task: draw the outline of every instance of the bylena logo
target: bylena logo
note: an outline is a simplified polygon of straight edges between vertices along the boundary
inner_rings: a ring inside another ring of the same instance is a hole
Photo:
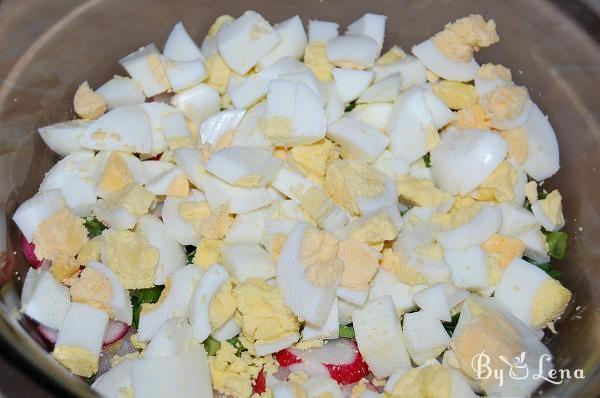
[[[552,367],[552,357],[548,354],[542,354],[537,361],[527,360],[525,351],[516,356],[511,360],[500,354],[497,359],[501,362],[495,361],[494,365],[489,355],[484,350],[481,353],[474,355],[471,361],[472,368],[476,374],[476,379],[481,380],[493,379],[497,381],[499,387],[504,386],[506,376],[513,380],[524,380],[530,378],[534,380],[543,380],[555,384],[562,384],[564,380],[575,379],[584,379],[585,377],[583,370],[579,369],[572,371],[568,369],[561,369],[557,370]],[[529,368],[537,366],[537,370]]]

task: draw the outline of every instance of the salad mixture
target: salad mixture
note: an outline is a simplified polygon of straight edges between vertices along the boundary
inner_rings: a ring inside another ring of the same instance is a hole
[[[367,13],[340,32],[338,23],[310,19],[307,34],[298,15],[274,25],[252,10],[238,17],[219,16],[199,47],[180,22],[174,26],[161,52],[151,43],[118,61],[130,77],[115,76],[94,90],[84,81],[73,96],[76,119],[39,128],[41,139],[62,158],[48,171],[36,195],[20,205],[13,217],[22,234],[22,251],[31,264],[22,292],[22,312],[36,324],[55,359],[105,397],[285,397],[319,398],[529,396],[544,380],[533,377],[540,362],[552,369],[549,350],[541,343],[546,327],[551,331],[572,298],[549,261],[564,258],[567,244],[560,192],[541,189],[542,182],[559,170],[558,144],[551,124],[524,87],[513,83],[510,70],[499,64],[477,64],[475,53],[499,41],[495,22],[474,14],[457,20],[406,52],[395,45],[382,53],[386,16]],[[473,365],[485,354],[489,370],[510,372],[530,365],[530,374],[516,379],[483,377]]]

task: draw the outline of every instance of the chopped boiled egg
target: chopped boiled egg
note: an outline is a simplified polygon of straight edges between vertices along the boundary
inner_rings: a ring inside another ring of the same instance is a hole
[[[350,24],[349,24],[345,33],[352,35],[361,35],[370,37],[375,40],[380,47],[383,45],[385,30],[385,24],[387,16],[378,14],[366,13],[362,17]]]
[[[96,89],[96,93],[102,96],[106,102],[107,106],[109,110],[129,105],[143,104],[145,100],[145,95],[139,83],[133,79],[116,75],[115,76]]]
[[[155,198],[153,194],[145,188],[138,184],[131,183],[120,190],[96,202],[92,209],[92,213],[101,221],[106,225],[112,228],[120,230],[130,229],[134,227],[139,217],[147,213]]]
[[[175,24],[168,37],[164,45],[163,54],[174,61],[183,62],[187,62],[197,60],[203,60],[204,57],[199,47],[195,43],[185,28],[181,21]]]
[[[89,87],[87,80],[79,86],[75,94],[73,102],[74,108],[78,116],[84,119],[96,119],[105,113],[107,109],[107,103],[103,96],[97,93]]]
[[[349,157],[355,157],[372,162],[376,160],[387,146],[389,141],[388,137],[377,129],[364,122],[355,119],[351,117],[343,117],[327,127],[327,138],[340,145],[343,149],[342,156]]]
[[[207,170],[226,182],[233,185],[248,188],[263,187],[275,178],[281,166],[281,161],[273,156],[269,151],[257,148],[236,146],[223,149],[213,154],[205,166]]]
[[[327,42],[326,47],[327,59],[333,64],[338,67],[345,68],[362,70],[370,67],[374,64],[375,58],[379,55],[380,48],[379,44],[371,37],[361,35],[351,34],[350,35],[338,36],[331,39]]]
[[[277,24],[273,27],[275,31],[279,36],[280,40],[276,46],[258,62],[258,66],[262,69],[271,65],[283,57],[292,57],[299,59],[303,56],[307,41],[307,36],[300,17],[296,15]]]
[[[121,59],[119,62],[132,78],[140,84],[147,98],[164,92],[170,89],[171,87],[160,59],[160,54],[154,44],[149,44]]]
[[[562,210],[562,197],[558,190],[554,190],[543,199],[539,200],[532,204],[531,209],[541,225],[548,231],[556,231],[562,228],[565,224],[565,219]]]
[[[30,268],[27,273],[21,295],[21,310],[28,316],[43,325],[55,329],[59,329],[63,323],[70,306],[70,302],[69,289],[54,278],[52,274],[46,270],[42,269],[37,270]]]
[[[38,132],[46,145],[53,151],[59,155],[64,156],[83,149],[79,141],[80,137],[82,137],[86,129],[93,121],[87,120],[72,120],[38,128]]]

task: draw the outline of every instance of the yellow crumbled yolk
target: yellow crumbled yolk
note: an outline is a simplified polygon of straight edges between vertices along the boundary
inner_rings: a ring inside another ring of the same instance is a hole
[[[555,190],[550,193],[545,198],[538,201],[540,208],[546,217],[555,225],[559,226],[563,226],[565,222],[564,216],[562,210],[562,197],[558,190]]]
[[[304,63],[314,74],[321,82],[327,82],[332,80],[332,71],[334,67],[332,63],[327,59],[326,43],[320,42],[309,43],[305,48],[304,57]]]
[[[229,68],[220,54],[217,53],[206,60],[205,65],[207,71],[208,77],[207,84],[217,90],[221,95],[225,93],[228,85],[229,79],[233,72]]]
[[[378,244],[386,241],[395,239],[398,233],[398,229],[392,222],[387,212],[383,211],[376,212],[378,213],[367,216],[361,218],[359,222],[353,225],[349,232],[349,238],[361,241],[370,244]]]
[[[508,146],[509,156],[520,164],[524,163],[527,158],[528,152],[528,142],[526,132],[521,128],[511,130],[504,130],[500,131],[500,136],[504,139]]]
[[[336,158],[335,145],[329,140],[325,138],[309,145],[295,146],[289,152],[288,161],[302,171],[306,175],[313,180],[317,182],[322,182],[325,176],[328,164]]]
[[[86,81],[80,85],[77,90],[74,97],[74,108],[76,113],[83,119],[96,119],[106,112],[107,108],[106,99],[91,89],[87,81]]]
[[[495,64],[487,63],[482,65],[478,71],[476,77],[483,79],[489,80],[500,79],[510,82],[512,79],[511,70],[501,65]]]
[[[261,344],[277,342],[298,332],[300,324],[294,315],[284,304],[282,295],[279,287],[269,285],[266,281],[258,279],[250,279],[234,288],[234,293],[238,307],[236,318],[242,329],[243,334],[252,344]]]
[[[209,319],[211,326],[215,329],[217,329],[233,316],[237,307],[235,296],[233,292],[234,286],[234,281],[230,278],[220,286],[216,294],[211,301],[209,305]]]
[[[321,225],[329,214],[337,207],[322,189],[315,187],[310,187],[303,193],[298,190],[292,189],[293,192],[297,195],[300,200],[300,206],[307,215],[318,224]]]
[[[538,201],[538,197],[537,182],[533,180],[528,182],[525,186],[525,194],[530,204],[532,204]]]
[[[395,274],[401,282],[411,285],[417,285],[426,283],[426,279],[415,268],[408,265],[400,253],[395,252],[389,248],[383,249],[383,255],[381,265],[383,268]]]
[[[260,186],[261,176],[262,175],[254,174],[249,174],[251,175],[246,175],[235,181],[233,185],[239,186],[247,188],[252,188]]]
[[[265,137],[275,144],[285,146],[287,143],[287,139],[290,139],[292,137],[294,129],[292,121],[289,118],[281,116],[272,116],[266,120],[264,129],[264,133]]]
[[[560,284],[557,280],[549,277],[540,285],[535,293],[531,308],[531,317],[533,329],[540,329],[546,326],[550,322],[555,321],[563,313],[571,298],[571,292]]]
[[[64,284],[71,285],[76,278],[79,273],[80,269],[79,262],[71,257],[63,258],[53,261],[51,266],[49,270],[51,272],[55,279]]]
[[[273,259],[276,261],[279,257],[283,247],[287,239],[287,235],[283,233],[275,233],[271,238],[271,243],[269,248],[268,248],[270,253],[271,253]]]
[[[489,129],[491,126],[491,121],[489,117],[482,106],[478,104],[462,109],[455,113],[456,117],[453,124],[457,127],[461,129],[467,129],[471,128],[478,129]]]
[[[132,183],[119,191],[112,194],[98,202],[100,208],[107,211],[114,210],[121,208],[125,209],[128,213],[137,218],[147,213],[155,198],[154,195],[141,185],[136,183]],[[101,215],[97,214],[98,218],[102,219]]]
[[[478,51],[481,47],[487,47],[499,41],[499,38],[496,32],[496,26],[494,20],[485,21],[481,15],[469,15],[446,25],[444,30],[436,34],[433,38],[433,42],[440,51],[449,58],[456,61],[468,62],[472,60],[474,51]]]
[[[325,176],[324,187],[328,195],[337,203],[349,211],[356,215],[360,214],[357,202],[357,198],[362,197],[372,197],[381,194],[384,190],[384,184],[378,172],[364,163],[356,160],[339,159],[332,162],[328,168]]]
[[[456,200],[453,209],[449,212],[444,214],[442,213],[434,213],[431,218],[431,222],[439,225],[446,230],[457,228],[469,222],[478,214],[481,209],[481,205],[475,201],[464,205],[458,205],[462,207],[457,207],[458,200]]]
[[[85,268],[81,273],[79,278],[75,282],[70,289],[71,301],[85,303],[93,306],[99,309],[111,313],[111,307],[110,302],[112,295],[112,284],[104,275],[95,269],[91,268]]]
[[[472,193],[471,196],[478,200],[486,201],[509,202],[515,201],[515,194],[514,187],[517,180],[517,174],[515,168],[507,161],[503,161],[496,169],[495,171],[484,180],[477,190]]]
[[[57,360],[75,374],[84,377],[90,377],[96,373],[97,373],[99,366],[99,357],[93,353],[86,349],[78,346],[68,345],[60,345],[55,348],[52,354]]]
[[[474,85],[454,81],[442,80],[432,85],[432,89],[437,96],[441,98],[448,107],[455,110],[463,109],[477,104],[478,97]]]
[[[499,256],[498,260],[501,267],[504,268],[516,258],[521,258],[525,248],[523,242],[519,239],[509,237],[495,234],[482,245],[483,250],[488,253],[497,253]]]
[[[315,285],[321,287],[325,287],[337,279],[343,268],[343,262],[337,257],[339,246],[339,242],[337,238],[331,234],[308,225],[305,231],[301,246],[299,255],[304,268],[306,278]]]
[[[190,189],[188,181],[184,174],[180,174],[173,179],[170,184],[167,191],[167,196],[182,197],[188,197]]]
[[[407,174],[396,177],[396,186],[399,197],[404,202],[411,205],[423,207],[437,207],[450,197],[448,194],[438,189],[430,179],[420,179]]]
[[[444,257],[444,251],[442,246],[439,243],[435,242],[434,243],[418,246],[415,250],[416,254],[425,255],[434,259],[438,260],[442,260]]]
[[[65,207],[40,223],[33,235],[32,241],[35,245],[35,253],[38,258],[52,261],[59,258],[74,257],[85,244],[88,240],[88,234],[82,219],[75,216],[69,209]]]
[[[125,289],[136,289],[154,287],[154,278],[159,256],[159,251],[148,243],[141,235],[130,231],[107,230],[102,233],[102,258],[104,263],[115,272]]]
[[[200,266],[205,269],[208,269],[209,266],[216,263],[221,263],[222,259],[220,250],[224,244],[223,240],[215,239],[202,239],[197,246],[195,254],[193,259],[193,263]]]
[[[480,101],[480,103],[483,108],[490,116],[493,120],[509,120],[516,119],[523,111],[529,99],[527,91],[523,86],[503,86],[495,89],[484,96]]]
[[[389,394],[390,398],[451,398],[452,382],[449,371],[444,367],[436,363],[425,366],[408,370],[395,384]]]
[[[376,64],[384,66],[392,64],[397,62],[405,58],[406,54],[401,48],[397,46],[393,46],[384,54],[377,60]]]
[[[379,264],[380,253],[368,245],[358,241],[352,240],[342,240],[339,245],[338,256],[344,265],[340,285],[346,287],[356,289],[367,289],[371,280],[377,271]]]
[[[86,243],[79,251],[77,255],[77,260],[78,264],[83,266],[87,265],[90,261],[100,261],[101,257],[101,236],[95,236]]]
[[[179,214],[183,220],[193,225],[201,236],[207,239],[216,240],[222,239],[226,234],[234,220],[233,215],[229,213],[229,209],[228,205],[224,205],[219,208],[212,214],[210,208],[207,202],[200,202],[188,201],[180,204],[179,209]]]

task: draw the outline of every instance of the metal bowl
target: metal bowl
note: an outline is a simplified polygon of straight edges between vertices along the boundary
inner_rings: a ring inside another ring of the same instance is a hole
[[[36,127],[72,118],[72,96],[79,83],[87,79],[94,88],[121,71],[116,61],[134,49],[151,42],[162,45],[173,24],[182,19],[194,38],[201,39],[216,16],[226,13],[239,16],[245,9],[256,9],[273,23],[298,13],[306,23],[309,18],[335,20],[343,26],[367,11],[388,14],[386,44],[401,44],[405,49],[437,32],[446,22],[471,13],[479,13],[496,20],[501,42],[477,54],[479,61],[501,63],[511,68],[516,82],[528,86],[533,99],[549,117],[558,135],[561,153],[561,171],[545,183],[544,188],[559,188],[563,194],[569,239],[568,257],[557,266],[565,274],[562,281],[574,294],[574,301],[557,326],[560,334],[546,336],[546,341],[554,355],[557,367],[571,370],[582,369],[586,379],[570,379],[557,385],[546,383],[539,390],[545,396],[600,396],[600,290],[595,285],[599,282],[600,246],[600,215],[596,207],[600,200],[600,111],[600,53],[598,16],[575,1],[474,1],[409,1],[385,0],[365,2],[336,0],[277,1],[273,0],[172,0],[168,1],[68,0],[39,1],[6,0],[0,3],[0,74],[3,78],[0,91],[0,207],[5,213],[0,224],[0,337],[4,344],[3,352],[10,350],[38,375],[61,389],[61,395],[94,396],[83,380],[68,373],[51,358],[30,325],[19,314],[19,290],[28,265],[16,245],[17,231],[10,218],[17,205],[35,193],[44,174],[56,159],[39,138]]]

